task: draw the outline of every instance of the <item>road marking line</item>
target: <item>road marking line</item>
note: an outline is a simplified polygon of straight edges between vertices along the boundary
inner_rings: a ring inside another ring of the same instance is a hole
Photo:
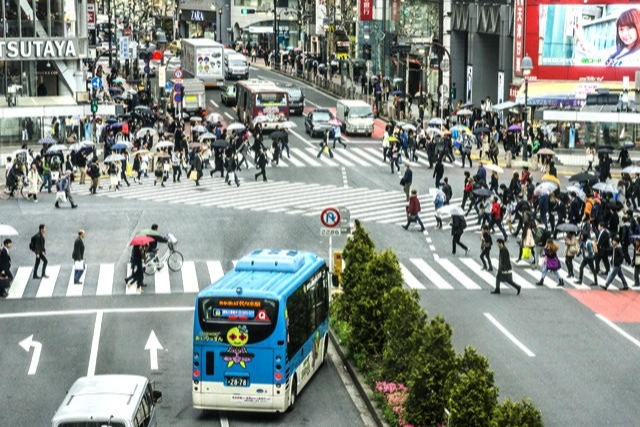
[[[224,272],[221,263],[218,261],[207,261],[207,267],[209,272],[210,280],[210,284],[212,284],[224,276]]]
[[[217,108],[219,108],[219,106],[214,100],[210,100],[211,105],[212,104]]]
[[[229,423],[228,419],[226,415],[220,415],[220,421],[221,427],[229,427]]]
[[[49,278],[42,278],[35,298],[45,298],[52,297],[55,286],[60,270],[60,266],[58,265],[56,266],[49,266],[47,273],[49,274]]]
[[[32,267],[19,267],[17,271],[12,284],[9,290],[7,298],[10,299],[18,299],[23,297],[26,287],[31,276],[32,271]]]
[[[74,282],[75,268],[72,268],[67,289],[66,296],[69,297],[75,297],[83,295],[84,284],[86,276],[87,271],[87,267],[86,262],[84,265],[85,267],[80,279],[80,284],[75,284]]]
[[[601,314],[596,314],[596,317],[603,321],[603,322],[609,326],[628,340],[633,344],[638,347],[640,347],[640,341],[633,337],[614,323]]]
[[[180,312],[195,311],[193,306],[188,307],[155,307],[133,308],[94,309],[65,310],[55,311],[28,312],[12,313],[6,313],[0,314],[0,319],[18,318],[37,317],[66,316],[73,316],[89,314],[95,314],[99,312],[110,314],[152,313],[175,312]]]
[[[137,292],[137,283],[133,281],[133,284],[125,286],[125,294],[128,295],[135,295]],[[128,277],[132,275],[131,263],[127,263],[126,270],[126,277]]]
[[[290,150],[293,155],[291,158],[287,157],[286,160],[287,162],[291,162],[295,166],[300,167],[304,167],[305,165],[304,163],[296,158],[298,148],[291,148],[291,150]]]
[[[296,155],[301,158],[307,163],[311,166],[316,167],[322,166],[322,164],[318,160],[311,157],[306,153],[304,149],[300,149],[296,151]]]
[[[337,166],[337,164],[333,159],[333,157],[329,158],[328,158],[323,154],[319,157],[315,157],[318,159],[326,165],[329,166]],[[309,146],[306,150],[310,156],[316,155],[316,153],[315,148]],[[331,150],[331,154],[333,155],[333,150]]]
[[[289,133],[294,135],[300,140],[304,143],[308,145],[313,147],[314,145],[314,144],[307,140],[308,139],[304,137],[300,134],[292,129],[289,129]]]
[[[400,269],[401,269],[404,281],[411,289],[426,289],[424,285],[422,285],[420,281],[412,274],[404,264],[399,263]]]
[[[101,328],[103,316],[103,311],[99,309],[96,313],[96,318],[94,328],[90,355],[88,367],[87,376],[94,376],[95,374],[97,359],[99,344],[100,340]]]
[[[495,278],[492,274],[485,270],[482,270],[479,264],[471,258],[460,258],[461,262],[466,265],[469,269],[473,271],[488,284],[493,288],[495,288]]]
[[[100,267],[96,295],[111,295],[113,292],[113,285],[115,265],[113,263],[109,264],[100,264]]]
[[[155,275],[155,294],[171,294],[170,282],[169,271],[167,264],[160,270],[156,271]]]
[[[224,112],[225,116],[227,116],[229,119],[234,120],[233,116],[227,112]]]
[[[470,278],[449,260],[445,258],[441,258],[436,254],[434,254],[434,258],[436,262],[442,266],[446,272],[458,281],[461,285],[467,289],[472,290],[479,290],[483,288],[476,284],[474,280]]]
[[[184,261],[181,271],[182,277],[183,289],[184,293],[195,293],[199,292],[199,287],[196,270],[195,263],[194,261]]]
[[[448,290],[452,290],[454,288],[448,283],[430,266],[422,259],[415,259],[409,259],[434,285],[440,289]]]
[[[343,167],[341,169],[343,184],[344,187],[347,188],[349,187],[348,183],[348,179],[346,169],[347,168]]]
[[[489,313],[484,313],[484,316],[500,331],[529,357],[535,357],[535,354],[530,350],[512,334]]]

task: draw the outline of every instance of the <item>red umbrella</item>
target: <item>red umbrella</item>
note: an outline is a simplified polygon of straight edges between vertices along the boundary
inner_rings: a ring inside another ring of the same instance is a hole
[[[140,246],[148,244],[154,241],[155,240],[151,237],[146,235],[137,235],[131,240],[130,245],[131,246]]]

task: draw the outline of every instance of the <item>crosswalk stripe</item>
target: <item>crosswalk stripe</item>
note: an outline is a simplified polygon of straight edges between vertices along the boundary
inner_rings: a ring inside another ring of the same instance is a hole
[[[382,153],[380,152],[376,152],[375,149],[371,148],[364,148],[359,154],[365,159],[377,166],[384,166],[387,164],[381,160]],[[370,151],[373,150],[373,152]]]
[[[160,294],[167,294],[171,293],[169,272],[169,268],[165,265],[162,269],[156,271],[154,276],[155,282],[155,293]]]
[[[435,261],[442,266],[447,273],[452,277],[456,279],[461,285],[467,289],[472,290],[479,290],[482,288],[474,282],[475,281],[470,278],[456,266],[447,258],[441,258],[436,254],[434,257]]]
[[[36,294],[36,298],[47,298],[52,297],[60,269],[59,264],[54,266],[48,266],[46,273],[50,277],[46,278],[42,278]]]
[[[422,259],[417,259],[413,258],[409,260],[423,273],[426,278],[434,284],[437,288],[445,290],[452,290],[453,286],[448,283],[430,266]]]
[[[334,154],[334,158],[333,159],[334,161],[339,163],[343,166],[349,167],[353,167],[357,166],[354,163],[347,159],[342,155],[344,150],[342,151]]]
[[[419,280],[415,277],[403,263],[399,263],[402,272],[403,278],[406,284],[412,289],[426,289],[424,285],[421,284]]]
[[[104,296],[105,295],[111,295],[113,291],[113,287],[115,266],[112,262],[108,264],[100,264],[100,267],[96,295]]]
[[[515,268],[512,268],[512,276],[513,281],[524,289],[533,289],[537,287],[529,280],[523,277],[517,273]],[[492,262],[495,266],[499,266],[499,262],[497,258],[492,258]],[[512,267],[515,265],[512,261]],[[517,270],[520,271],[522,270]]]
[[[31,277],[32,271],[32,267],[19,267],[16,272],[14,279],[8,293],[8,299],[17,299],[22,298],[25,292],[28,282]]]
[[[125,294],[128,295],[135,295],[137,286],[135,282],[133,284],[126,286],[125,287]],[[127,262],[126,269],[126,277],[130,277],[132,272],[131,268],[131,264]],[[143,277],[143,282],[145,279],[145,277]]]
[[[365,160],[359,157],[355,152],[356,150],[351,149],[341,150],[340,155],[355,163],[356,163],[361,166],[370,166],[370,164]]]
[[[305,163],[300,160],[296,157],[297,149],[291,149],[292,154],[293,154],[290,158],[288,157],[287,156],[286,161],[291,163],[296,167],[304,167]]]
[[[315,190],[322,187],[318,184],[308,186],[303,183],[286,183],[274,182],[266,186],[262,183],[255,185],[249,190],[243,190],[241,199],[236,194],[235,198],[238,202],[233,204],[233,207],[237,209],[252,208],[258,208],[265,205],[261,203],[266,203],[268,207],[276,203],[281,205],[286,201],[291,199],[295,191],[301,189],[309,190],[309,193],[315,192]],[[225,205],[227,199],[220,197],[216,197],[211,202],[203,203],[204,207]],[[254,199],[253,196],[261,198],[259,199]]]
[[[184,261],[181,271],[182,277],[183,291],[186,293],[199,293],[199,287],[196,270],[195,262],[191,261]]]
[[[317,161],[317,157],[313,158],[308,155],[305,151],[301,149],[297,149],[296,154],[301,158],[307,163],[312,166],[317,167],[321,166],[322,164]]]
[[[78,296],[82,296],[84,288],[84,279],[86,278],[87,270],[87,266],[86,266],[80,279],[80,283],[75,285],[74,280],[75,270],[72,268],[68,283],[66,295],[67,297]]]
[[[218,261],[207,261],[207,267],[209,274],[210,280],[209,284],[216,282],[216,281],[224,276],[224,272],[221,263]]]
[[[495,276],[489,272],[482,269],[478,263],[471,258],[460,258],[460,261],[467,266],[470,270],[474,271],[477,275],[493,288],[495,289]]]
[[[320,157],[316,157],[320,162],[327,166],[335,166],[337,165],[333,160],[334,157],[328,157],[323,154]],[[317,153],[316,153],[314,148],[310,147],[306,147],[305,149],[307,154],[311,156],[315,155],[317,156]],[[332,152],[333,154],[333,149]]]

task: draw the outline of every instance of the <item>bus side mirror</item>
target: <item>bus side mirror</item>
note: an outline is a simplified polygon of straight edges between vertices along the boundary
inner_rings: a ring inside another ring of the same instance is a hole
[[[162,402],[162,392],[160,391],[155,390],[152,392],[152,396],[154,404],[157,404]]]

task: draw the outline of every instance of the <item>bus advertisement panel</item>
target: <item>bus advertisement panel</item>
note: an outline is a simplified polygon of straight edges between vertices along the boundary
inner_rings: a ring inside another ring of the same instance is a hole
[[[534,67],[532,74],[538,78],[547,79],[590,80],[621,80],[625,76],[632,76],[635,70],[640,69],[640,6],[621,3],[617,1],[600,0],[597,4],[579,2],[572,0],[529,0],[527,4],[527,14],[526,51],[532,59]]]
[[[197,295],[194,315],[192,391],[193,407],[199,409],[234,410],[272,412],[282,412],[292,407],[298,394],[324,362],[328,344],[328,317],[329,311],[328,270],[324,260],[309,252],[270,250],[256,250],[238,261],[234,269]]]

